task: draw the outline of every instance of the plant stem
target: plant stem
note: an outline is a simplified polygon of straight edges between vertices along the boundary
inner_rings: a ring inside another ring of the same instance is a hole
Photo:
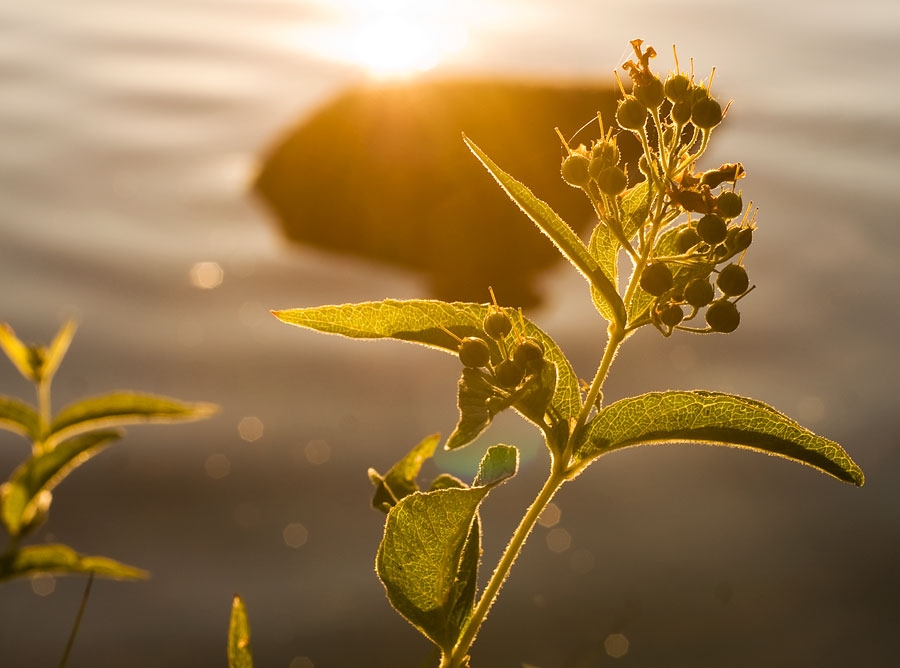
[[[43,379],[37,382],[37,394],[40,422],[40,439],[34,443],[34,450],[37,455],[44,452],[44,443],[50,430],[51,415],[50,383],[47,379]]]
[[[90,593],[95,572],[91,571],[85,588],[72,630],[58,668],[64,668],[67,662],[73,646],[86,606]]]
[[[508,575],[511,568],[529,535],[541,514],[566,479],[564,466],[560,469],[554,461],[549,477],[513,534],[479,601],[451,653],[443,658],[440,668],[460,668],[464,666],[468,651]]]

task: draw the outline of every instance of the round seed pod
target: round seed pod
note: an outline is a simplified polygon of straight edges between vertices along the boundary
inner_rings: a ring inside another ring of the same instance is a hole
[[[619,157],[618,147],[612,141],[599,141],[593,145],[591,152],[591,158],[604,160],[609,164],[617,164]]]
[[[512,322],[508,316],[502,311],[496,310],[488,313],[483,322],[483,327],[486,333],[493,339],[499,341],[505,338],[512,331]]]
[[[513,360],[529,372],[536,372],[542,367],[544,351],[542,346],[538,340],[530,337],[525,337],[516,347],[513,353]]]
[[[700,308],[711,303],[714,296],[714,289],[708,279],[702,278],[694,278],[686,284],[684,291],[684,298],[691,307]]]
[[[728,231],[725,242],[726,246],[731,253],[734,254],[744,251],[751,245],[752,241],[753,232],[751,228],[735,228],[728,229]]]
[[[673,287],[674,281],[671,271],[664,263],[653,263],[646,266],[640,278],[640,287],[653,296],[660,296]]]
[[[705,317],[708,325],[713,332],[729,333],[734,331],[738,326],[740,322],[740,315],[735,303],[723,299],[712,302],[707,309]]]
[[[690,226],[686,226],[678,235],[675,242],[677,251],[681,254],[687,253],[692,248],[702,240],[696,230]]]
[[[590,181],[589,168],[589,159],[585,156],[574,152],[562,161],[561,170],[562,178],[570,185],[574,187],[581,187],[586,185]]]
[[[664,87],[665,95],[671,102],[676,103],[682,101],[687,95],[691,88],[691,84],[689,78],[682,74],[676,74],[668,76]]]
[[[718,125],[722,120],[722,111],[721,106],[714,98],[707,97],[696,102],[693,107],[691,113],[691,121],[698,127],[702,129],[711,129]]]
[[[673,121],[680,126],[685,124],[691,120],[691,104],[686,100],[681,100],[673,105],[670,115]]]
[[[469,368],[478,368],[487,366],[490,360],[490,350],[487,344],[483,339],[476,337],[466,337],[461,342],[458,351],[459,358],[463,365]]]
[[[597,185],[602,192],[608,195],[617,195],[625,190],[627,186],[627,177],[624,171],[618,166],[611,166],[602,170],[597,177]]]
[[[743,205],[741,196],[731,191],[724,191],[716,199],[716,211],[722,217],[727,220],[735,218],[740,215],[743,209]]]
[[[681,305],[669,303],[659,311],[659,320],[668,327],[672,328],[681,323],[684,317],[684,313]]]
[[[510,390],[514,389],[523,381],[525,374],[525,369],[518,363],[513,360],[505,360],[495,367],[495,377],[499,385],[504,388]]]
[[[633,87],[633,94],[636,99],[648,109],[654,109],[659,108],[665,98],[664,86],[659,77],[655,76],[642,83]]]
[[[639,130],[643,128],[647,118],[647,109],[643,103],[633,97],[627,97],[619,103],[616,114],[617,123],[624,129],[629,130]]]
[[[732,263],[723,268],[719,273],[716,284],[725,296],[736,296],[745,293],[749,287],[749,279],[745,268],[738,264]]]
[[[710,245],[714,245],[723,242],[727,235],[727,225],[723,218],[715,214],[705,214],[699,221],[697,225],[697,231],[701,239]]]

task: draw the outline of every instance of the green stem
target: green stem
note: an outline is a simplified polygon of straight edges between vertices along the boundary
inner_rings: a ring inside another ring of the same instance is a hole
[[[76,638],[89,596],[94,578],[94,572],[91,570],[71,632],[58,668],[64,668],[67,662]]]
[[[558,490],[567,479],[564,468],[558,466],[554,461],[548,479],[516,529],[474,610],[451,653],[443,657],[440,668],[461,668],[466,665],[465,660],[478,632],[508,575],[510,570],[527,538],[541,514]]]
[[[40,422],[39,429],[40,439],[34,443],[35,454],[43,453],[44,449],[44,442],[49,434],[51,421],[51,411],[50,384],[49,380],[43,379],[37,382],[37,394]]]

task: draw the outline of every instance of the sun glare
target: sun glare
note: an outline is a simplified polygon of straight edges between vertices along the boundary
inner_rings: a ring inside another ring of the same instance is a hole
[[[459,6],[451,0],[436,0],[425,3],[406,0],[386,0],[376,3],[347,0],[332,7],[335,20],[315,34],[305,36],[304,43],[318,54],[331,60],[353,64],[365,69],[373,78],[398,78],[408,76],[431,69],[465,47],[468,35]]]

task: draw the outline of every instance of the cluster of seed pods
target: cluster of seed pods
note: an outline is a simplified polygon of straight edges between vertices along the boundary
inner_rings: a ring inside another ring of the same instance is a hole
[[[529,376],[540,373],[544,366],[544,348],[538,340],[515,330],[512,319],[501,309],[495,305],[485,317],[482,325],[485,335],[497,342],[503,358],[497,363],[492,365],[490,347],[485,339],[478,336],[468,336],[459,341],[458,355],[461,362],[467,368],[486,370],[493,385],[497,388],[510,392],[518,388]]]

